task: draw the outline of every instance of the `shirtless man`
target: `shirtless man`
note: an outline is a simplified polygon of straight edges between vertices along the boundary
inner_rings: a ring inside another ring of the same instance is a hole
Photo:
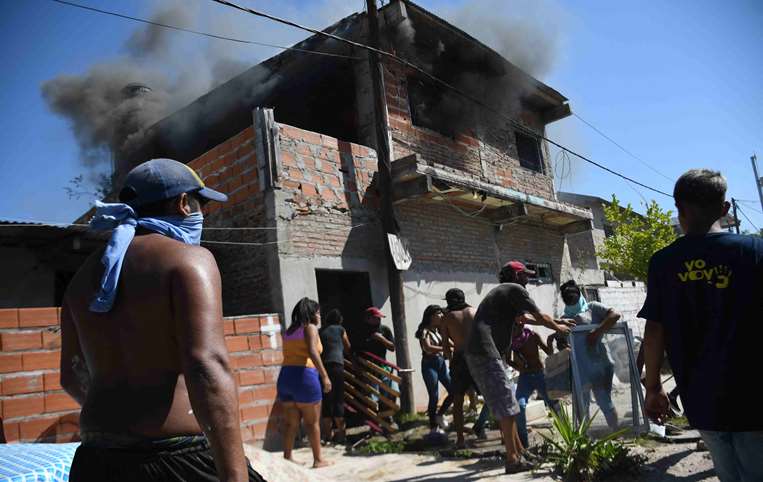
[[[72,461],[70,481],[147,480],[219,480],[232,481],[263,480],[247,463],[241,438],[237,391],[223,336],[220,274],[212,254],[199,246],[202,222],[201,204],[209,200],[224,201],[228,197],[205,187],[196,173],[186,165],[167,159],[155,159],[133,169],[127,176],[119,198],[124,204],[99,204],[92,225],[95,229],[115,228],[107,248],[93,254],[73,278],[62,305],[61,385],[82,405],[80,427],[82,442]]]
[[[524,321],[520,318],[515,321],[512,334],[511,357],[508,364],[520,372],[517,385],[516,396],[520,408],[520,412],[517,417],[517,429],[521,442],[525,448],[529,447],[529,443],[526,422],[526,408],[530,395],[536,390],[548,408],[553,408],[553,403],[550,399],[546,389],[543,364],[541,360],[539,351],[543,350],[549,356],[553,351],[536,332],[524,326]]]
[[[450,360],[451,390],[454,406],[453,415],[457,436],[457,447],[465,447],[464,432],[464,420],[463,405],[466,392],[475,387],[475,385],[468,368],[463,350],[466,344],[476,310],[465,302],[465,296],[462,290],[455,287],[446,292],[445,299],[447,303],[447,310],[441,326],[443,340],[452,340],[453,344],[444,343],[444,356]],[[484,417],[481,413],[479,419],[484,421],[487,416],[487,406],[483,405]],[[477,421],[475,425],[478,432],[480,429]]]

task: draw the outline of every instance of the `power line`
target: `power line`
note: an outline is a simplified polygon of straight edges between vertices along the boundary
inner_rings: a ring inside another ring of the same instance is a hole
[[[752,226],[754,229],[755,227],[756,232],[760,232],[760,229],[755,225],[741,208],[737,203],[737,209]]]
[[[505,119],[516,128],[538,139],[543,140],[609,173],[654,192],[672,198],[670,194],[642,183],[609,168],[550,139],[531,130],[505,114],[441,79],[431,74],[424,69],[413,63],[394,54],[326,32],[307,27],[279,17],[246,7],[235,4],[227,0],[210,0],[216,3],[280,23],[323,36],[384,56],[402,64],[423,75],[434,82],[456,93],[487,110]]]
[[[584,119],[579,115],[573,111],[572,115],[603,137],[619,148],[619,149],[651,170],[662,177],[671,182],[675,182],[675,180],[664,174],[655,168],[649,163],[637,156],[592,124]]]
[[[293,47],[284,46],[255,41],[236,38],[194,30],[174,25],[166,24],[127,15],[111,11],[100,9],[63,0],[50,0],[53,2],[90,11],[125,19],[174,30],[204,36],[211,38],[245,44],[256,45],[319,55],[360,60],[360,58],[356,57]]]
[[[742,202],[746,204],[750,203],[756,205],[757,207],[758,201],[743,200],[737,199],[735,200],[738,202]],[[760,214],[763,214],[763,211],[761,211],[755,207],[750,206],[746,206],[746,208],[750,209]]]

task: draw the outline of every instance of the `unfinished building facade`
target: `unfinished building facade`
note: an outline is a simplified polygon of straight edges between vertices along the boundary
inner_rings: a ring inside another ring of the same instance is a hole
[[[281,313],[288,322],[293,305],[304,295],[319,300],[323,309],[340,308],[350,335],[366,307],[374,305],[390,314],[384,240],[378,214],[377,165],[372,89],[367,51],[315,35],[296,46],[331,56],[289,50],[237,76],[151,128],[141,149],[123,154],[117,164],[123,173],[136,164],[155,157],[171,157],[195,167],[209,186],[230,194],[229,203],[208,206],[206,227],[215,228],[204,232],[205,245],[215,254],[222,273],[225,314]],[[591,229],[591,211],[558,201],[554,190],[547,145],[539,139],[548,124],[571,114],[565,97],[527,74],[469,35],[409,1],[392,1],[380,10],[384,47],[493,107],[489,111],[392,59],[383,59],[388,128],[391,137],[394,214],[414,262],[403,275],[408,340],[414,340],[413,334],[427,304],[442,304],[446,289],[463,288],[469,303],[476,306],[497,281],[497,272],[508,259],[520,259],[538,272],[528,288],[543,310],[556,313],[558,281],[576,275],[565,236]],[[366,14],[355,14],[326,29],[336,35],[368,44]],[[420,376],[414,376],[417,404],[424,404],[426,391]],[[419,369],[420,349],[411,345],[412,368]],[[596,263],[582,262],[579,269],[585,270]]]

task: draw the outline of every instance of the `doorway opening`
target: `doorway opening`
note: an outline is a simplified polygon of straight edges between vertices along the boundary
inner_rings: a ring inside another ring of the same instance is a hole
[[[333,309],[339,309],[344,319],[344,327],[352,344],[355,345],[358,336],[362,336],[363,330],[359,330],[364,322],[364,311],[372,305],[369,275],[367,272],[358,272],[339,270],[316,269],[316,277],[321,314],[323,316]]]

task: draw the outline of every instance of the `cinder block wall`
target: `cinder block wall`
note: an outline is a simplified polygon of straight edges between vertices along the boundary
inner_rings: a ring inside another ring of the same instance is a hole
[[[201,176],[207,186],[228,194],[229,200],[225,203],[210,202],[205,208],[205,228],[219,228],[266,227],[267,223],[264,190],[261,184],[255,150],[254,130],[250,126],[189,163]],[[223,277],[223,305],[227,316],[239,315],[248,313],[276,311],[272,303],[268,253],[268,245],[226,245],[204,244],[215,256]],[[266,229],[252,230],[234,230],[209,230],[204,232],[203,240],[245,243],[267,243],[273,234]]]
[[[0,309],[0,411],[3,421],[2,426],[7,442],[66,442],[79,440],[79,405],[60,387],[60,308]],[[281,324],[277,314],[266,314],[224,319],[225,338],[238,385],[242,435],[245,441],[261,441],[267,437],[279,437],[281,421],[280,411],[274,408],[276,382],[282,359],[282,345],[280,333],[274,333],[272,342],[270,337],[261,327]]]
[[[374,175],[377,169],[377,156],[373,149],[279,123],[279,145],[283,170],[280,182],[281,191],[279,224],[285,228],[284,237],[290,241],[279,245],[279,254],[287,256],[334,256],[365,257],[383,256],[383,248],[377,220],[377,210],[379,206],[379,195],[375,187]]]

